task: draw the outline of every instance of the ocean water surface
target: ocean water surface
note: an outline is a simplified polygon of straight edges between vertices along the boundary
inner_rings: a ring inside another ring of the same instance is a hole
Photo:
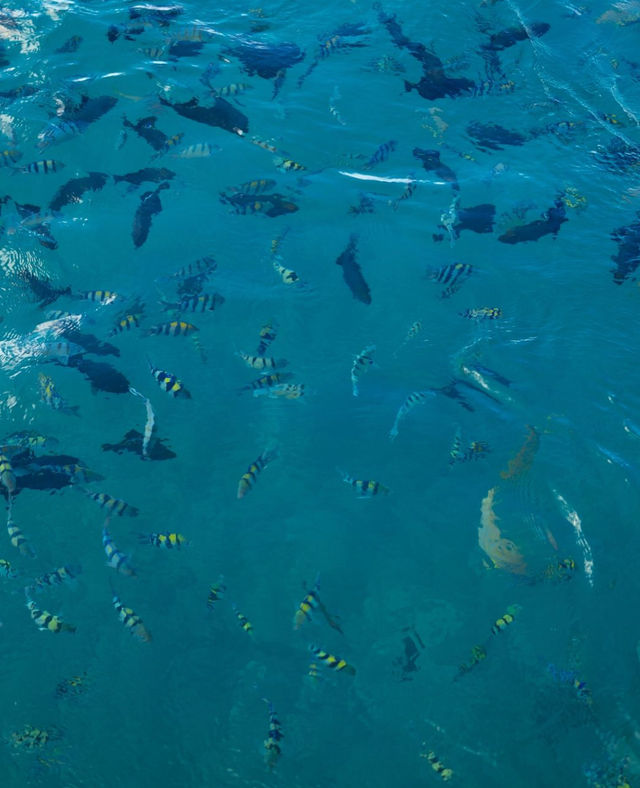
[[[35,1],[0,8],[0,317],[0,489],[6,501],[7,531],[0,560],[0,772],[5,786],[407,787],[448,783],[472,787],[640,786],[639,635],[636,624],[640,446],[639,342],[640,186],[638,2],[514,2],[510,0],[424,4],[335,0],[320,5]]]

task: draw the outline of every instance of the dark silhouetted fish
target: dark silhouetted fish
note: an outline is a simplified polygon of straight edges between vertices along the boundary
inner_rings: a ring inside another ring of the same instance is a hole
[[[53,490],[61,489],[73,483],[68,473],[62,470],[63,466],[81,465],[79,458],[68,455],[49,455],[42,457],[36,457],[30,450],[12,457],[12,465],[18,481],[18,488],[11,496],[15,497],[23,488],[46,490]],[[0,485],[0,492],[4,492],[4,487]]]
[[[473,122],[468,124],[466,130],[472,141],[479,149],[484,151],[491,150],[502,150],[505,145],[519,146],[524,144],[528,138],[518,132],[511,131],[493,123],[487,123]]]
[[[277,78],[282,70],[286,70],[304,59],[305,55],[296,44],[288,42],[273,44],[255,40],[249,40],[238,45],[224,50],[224,54],[238,58],[243,64],[245,72],[251,76],[255,74],[265,79]]]
[[[481,50],[488,51],[501,51],[512,46],[521,41],[534,38],[540,37],[546,33],[550,28],[549,23],[539,22],[535,22],[526,27],[521,25],[515,26],[493,34],[489,37],[489,42],[481,45]]]
[[[81,198],[84,193],[90,190],[95,192],[101,190],[106,183],[109,177],[107,174],[96,172],[90,172],[88,176],[79,178],[72,179],[59,188],[49,205],[49,209],[53,211],[58,211],[64,206],[73,203],[81,202]]]
[[[106,443],[102,445],[102,451],[111,451],[120,454],[126,451],[134,453],[142,457],[143,435],[134,429],[127,431],[124,437],[119,443],[113,444]],[[177,455],[165,445],[167,439],[162,439],[154,437],[147,451],[146,458],[152,460],[166,460],[175,458]]]
[[[618,245],[618,250],[616,255],[610,258],[616,263],[616,268],[612,270],[614,284],[620,284],[636,270],[640,264],[640,218],[627,226],[616,229],[611,233],[611,237]],[[637,215],[640,217],[640,211]]]
[[[630,169],[636,169],[640,163],[640,146],[635,144],[630,144],[619,138],[615,137],[604,150],[600,145],[594,155],[597,161],[613,172],[620,173],[625,173]]]
[[[356,259],[357,243],[357,235],[352,233],[346,248],[336,260],[336,264],[342,267],[343,278],[356,299],[366,304],[370,304],[371,300],[370,289],[364,278],[360,267]]]
[[[17,87],[2,91],[0,91],[0,98],[12,101],[16,99],[29,97],[37,93],[39,89],[31,85],[25,84]]]
[[[466,208],[456,208],[455,221],[450,227],[440,223],[438,226],[447,230],[452,233],[454,238],[458,238],[460,234],[463,230],[469,230],[478,233],[491,233],[494,228],[495,215],[496,209],[493,204],[482,204]],[[434,240],[439,241],[443,241],[444,235],[434,235]]]
[[[158,99],[161,104],[170,107],[180,115],[197,122],[212,126],[216,126],[237,134],[247,133],[249,128],[248,119],[245,115],[223,98],[216,97],[212,106],[200,106],[199,100],[195,97],[186,102],[172,103],[160,95]]]
[[[118,100],[111,96],[100,96],[96,98],[90,98],[83,94],[80,105],[72,109],[69,113],[65,112],[62,117],[63,120],[83,124],[89,124],[96,121],[114,107]]]
[[[150,116],[139,119],[135,124],[131,122],[123,115],[123,125],[127,128],[132,129],[139,136],[143,139],[156,151],[160,151],[165,149],[166,143],[169,138],[166,134],[155,127],[157,119],[155,116]]]
[[[169,184],[164,182],[159,185],[155,191],[146,192],[140,196],[140,204],[135,212],[132,230],[132,237],[135,248],[139,248],[146,241],[152,222],[153,217],[162,211],[162,205],[159,196],[159,192],[169,188]]]
[[[280,194],[265,194],[257,195],[249,193],[240,193],[228,195],[221,193],[220,198],[221,202],[231,205],[234,213],[243,214],[261,213],[270,217],[274,217],[298,211],[298,206],[292,201]]]
[[[202,41],[177,40],[172,42],[167,53],[169,58],[174,60],[183,57],[194,57],[199,55],[202,51],[204,44]]]
[[[17,272],[19,279],[26,284],[34,295],[39,307],[42,308],[54,302],[62,295],[71,295],[71,287],[59,288],[52,287],[48,278],[40,278],[27,269],[22,269]]]
[[[166,168],[147,167],[140,170],[122,175],[113,175],[114,182],[117,183],[121,181],[125,181],[133,186],[137,186],[145,182],[159,183],[173,179],[176,173]]]
[[[49,249],[54,250],[58,247],[58,243],[51,233],[49,226],[50,216],[43,215],[39,206],[28,204],[20,204],[14,201],[15,208],[21,220],[20,227],[26,231],[35,235],[42,246]]]
[[[551,208],[543,214],[542,218],[527,224],[510,228],[497,238],[504,243],[514,244],[526,241],[536,241],[544,235],[551,234],[555,237],[560,229],[561,224],[567,221],[564,201],[559,196]]]
[[[453,78],[446,75],[444,65],[440,59],[426,48],[424,44],[410,41],[404,34],[394,15],[390,16],[379,10],[379,19],[389,33],[396,46],[407,49],[408,52],[422,64],[423,72],[422,78],[416,83],[404,81],[406,91],[416,90],[424,99],[431,100],[447,97],[453,97],[464,94],[471,94],[475,88],[475,82],[466,78]]]
[[[97,362],[84,358],[74,358],[69,360],[69,366],[77,368],[90,381],[93,392],[104,391],[109,393],[124,394],[129,393],[130,384],[126,377],[111,365],[104,362]]]
[[[86,352],[98,355],[109,355],[120,356],[120,349],[110,343],[101,341],[92,334],[83,333],[72,327],[64,329],[60,336],[67,340],[83,347]]]
[[[67,53],[71,53],[76,52],[83,40],[82,36],[77,35],[73,35],[68,39],[58,48],[54,50],[56,54]]]
[[[417,148],[413,148],[413,156],[422,161],[423,168],[428,172],[434,172],[439,179],[447,183],[450,183],[455,191],[459,191],[459,186],[457,181],[457,177],[454,171],[440,160],[440,153],[436,150],[428,150]]]

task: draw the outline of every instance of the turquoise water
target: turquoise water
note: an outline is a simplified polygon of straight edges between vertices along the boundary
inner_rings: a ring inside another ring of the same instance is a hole
[[[2,165],[1,405],[4,453],[16,476],[10,512],[36,556],[5,541],[0,556],[13,567],[1,583],[1,773],[7,786],[419,786],[620,786],[640,782],[637,636],[634,619],[640,435],[637,388],[639,92],[637,5],[490,2],[434,4],[335,2],[312,8],[285,2],[261,7],[63,1],[4,6],[0,13]],[[108,566],[101,540],[106,514],[82,489],[122,499],[140,510],[136,518],[109,516],[108,531],[137,572],[133,578]],[[247,367],[237,353],[257,355],[260,330],[270,322],[277,334],[264,356],[287,360],[284,383],[244,390],[264,372]],[[180,289],[223,296],[213,312],[176,310]],[[25,587],[38,610],[61,616],[76,632],[39,631],[26,606]],[[111,601],[114,594],[144,620],[151,642],[126,631]],[[181,380],[192,398],[171,397],[150,374],[147,360]],[[193,336],[144,335],[151,327],[174,320],[192,322],[200,329]],[[140,543],[138,534],[178,533],[189,541],[178,551]],[[239,500],[240,478],[265,451],[275,455]],[[53,407],[41,393],[39,374],[48,375],[74,415]],[[33,589],[34,579],[66,565],[76,581]],[[199,284],[175,273],[209,256],[216,265]],[[32,452],[9,437],[26,429],[51,439]],[[295,610],[314,587],[316,609],[294,629]],[[119,177],[147,168],[167,168],[137,186]],[[313,645],[351,666],[334,670],[308,651]],[[357,484],[369,479],[389,489],[361,500]],[[215,126],[187,118],[195,96]],[[95,289],[119,294],[112,304],[80,297]],[[148,407],[155,416],[145,459],[141,452]],[[73,461],[103,478],[68,476]],[[270,700],[279,720],[268,751],[269,711]],[[132,429],[132,451],[110,451]],[[206,605],[214,583],[227,587],[221,599]],[[128,314],[136,316],[131,331],[112,332]],[[412,392],[421,392],[413,408],[398,412]],[[78,691],[56,689],[74,676]],[[245,633],[236,612],[252,622]]]

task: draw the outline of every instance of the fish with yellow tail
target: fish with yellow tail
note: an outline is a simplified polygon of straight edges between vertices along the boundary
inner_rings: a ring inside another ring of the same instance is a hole
[[[276,447],[271,449],[267,449],[251,464],[247,470],[241,477],[238,484],[237,493],[237,499],[242,499],[255,486],[258,477],[271,461],[277,457],[279,452]]]
[[[294,616],[294,630],[298,630],[304,623],[312,621],[312,611],[320,611],[330,626],[343,634],[342,630],[336,621],[334,616],[330,615],[327,609],[319,597],[319,581],[316,579],[313,589],[308,590],[298,607]]]
[[[74,633],[77,627],[64,623],[60,616],[52,614],[48,611],[39,609],[34,601],[30,598],[26,588],[25,591],[27,602],[27,608],[33,621],[40,631],[49,631],[55,633],[65,632]]]
[[[8,511],[7,522],[7,531],[11,545],[19,551],[21,555],[25,557],[36,558],[36,552],[24,534],[20,527],[15,524],[12,518],[12,507],[10,506]]]
[[[78,406],[69,406],[57,390],[52,378],[42,373],[38,374],[41,400],[52,409],[68,415],[79,415],[78,410]]]
[[[486,659],[489,639],[486,639],[484,643],[474,645],[471,650],[471,659],[460,665],[454,681],[458,680],[461,676],[469,672],[478,664]],[[508,629],[513,623],[517,614],[522,608],[518,605],[511,605],[506,608],[506,612],[501,616],[495,620],[491,628],[491,635],[496,636]]]
[[[527,566],[521,553],[515,543],[503,536],[497,524],[498,519],[494,511],[494,501],[497,488],[493,487],[489,490],[486,497],[482,501],[480,526],[478,530],[478,543],[481,549],[491,562],[488,566],[498,569],[504,569],[515,574],[526,575],[528,571]]]
[[[354,667],[341,658],[330,653],[319,647],[314,645],[310,645],[309,649],[316,659],[323,663],[327,667],[337,672],[341,672],[350,675],[355,675],[356,671]]]
[[[102,541],[107,559],[107,566],[113,568],[119,573],[125,576],[135,576],[136,572],[131,565],[129,556],[117,548],[107,528],[109,521],[108,517],[104,524],[102,534]]]
[[[150,632],[146,627],[141,617],[134,612],[131,608],[124,606],[117,594],[113,591],[112,603],[118,615],[120,621],[131,634],[143,642],[149,642],[152,640]]]
[[[372,344],[364,348],[360,353],[355,356],[351,369],[351,373],[352,393],[354,397],[359,397],[359,388],[358,386],[360,378],[370,367],[375,365],[373,354],[375,352],[376,346]]]
[[[373,480],[364,480],[356,479],[340,469],[336,469],[344,482],[352,486],[358,493],[358,498],[362,499],[375,497],[380,494],[387,494],[390,492],[389,488],[377,481]]]
[[[77,566],[62,566],[33,579],[27,589],[27,593],[36,593],[50,587],[62,585],[67,585],[73,588],[77,585],[77,576],[82,572],[81,567]]]
[[[434,751],[430,750],[426,752],[420,753],[420,757],[425,758],[428,762],[433,770],[438,774],[443,781],[448,781],[452,778],[454,773],[453,770],[445,766]],[[426,747],[426,743],[423,743],[423,747]]]
[[[284,736],[281,730],[281,724],[272,703],[267,698],[261,699],[267,704],[269,716],[269,729],[267,737],[264,742],[265,754],[265,761],[270,772],[274,767],[281,753],[280,741]]]

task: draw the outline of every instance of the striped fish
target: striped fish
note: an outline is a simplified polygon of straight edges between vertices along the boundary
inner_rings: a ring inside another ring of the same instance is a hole
[[[153,326],[143,331],[142,336],[160,335],[171,336],[185,336],[200,330],[194,325],[184,321],[172,321]]]
[[[437,270],[430,273],[429,278],[433,281],[447,285],[441,294],[441,298],[448,298],[460,289],[462,285],[471,275],[474,270],[472,264],[456,262],[446,265]]]
[[[173,374],[157,368],[148,359],[149,370],[161,389],[175,398],[179,396],[185,398],[191,398],[190,392],[185,388],[183,383]]]
[[[102,542],[107,558],[107,566],[113,568],[119,573],[126,576],[133,576],[137,575],[130,563],[129,556],[117,548],[107,528],[108,518],[103,527],[102,536]]]
[[[126,514],[129,516],[138,516],[140,510],[120,499],[114,498],[103,492],[93,492],[82,487],[76,487],[97,503],[102,508],[106,509],[109,514],[115,514],[119,516]]]
[[[349,664],[343,659],[334,655],[333,655],[319,647],[310,644],[309,650],[314,654],[315,658],[322,662],[326,666],[337,672],[343,672],[350,675],[354,675],[356,672],[355,668]]]
[[[118,596],[114,593],[112,599],[112,603],[118,615],[118,618],[128,631],[139,639],[144,642],[150,642],[152,638],[150,633],[144,624],[143,620],[130,608],[124,606]]]
[[[237,499],[242,499],[256,484],[258,476],[267,466],[270,462],[278,456],[278,449],[267,449],[253,462],[242,476],[238,484],[237,495]]]

